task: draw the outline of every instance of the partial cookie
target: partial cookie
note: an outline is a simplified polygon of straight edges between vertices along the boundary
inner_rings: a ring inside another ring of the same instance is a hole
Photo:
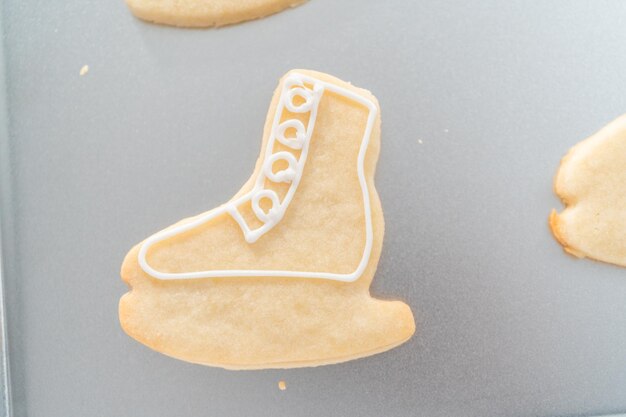
[[[290,7],[294,7],[305,2],[307,0],[126,0],[129,7],[136,16],[147,21],[163,24],[184,27],[205,27],[222,26],[259,18],[273,14]]]
[[[554,235],[566,251],[578,257],[586,257],[626,267],[626,114],[612,122],[594,135],[573,147],[563,159],[555,180],[554,190],[567,207],[562,213],[552,212],[549,222]]]
[[[286,368],[330,364],[363,357],[390,349],[408,340],[414,332],[415,326],[410,308],[402,302],[374,299],[369,295],[369,287],[375,273],[382,247],[384,228],[383,212],[374,184],[374,174],[380,148],[380,120],[378,103],[371,93],[325,74],[311,71],[290,71],[281,81],[269,109],[259,158],[251,178],[230,201],[210,211],[182,221],[150,237],[130,251],[122,265],[122,277],[133,290],[120,299],[119,315],[122,326],[129,335],[157,351],[190,362],[233,369]]]

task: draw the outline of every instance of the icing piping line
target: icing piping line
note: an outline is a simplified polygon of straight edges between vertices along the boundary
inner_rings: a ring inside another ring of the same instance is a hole
[[[140,267],[148,274],[158,279],[167,280],[234,277],[284,277],[332,280],[344,282],[354,282],[361,276],[368,264],[373,244],[373,236],[370,197],[364,172],[364,160],[377,113],[377,108],[373,102],[346,89],[299,73],[294,73],[285,82],[286,86],[292,77],[296,78],[304,82],[314,85],[314,92],[320,100],[325,89],[348,98],[366,107],[369,111],[366,127],[359,151],[357,162],[357,172],[362,192],[365,214],[366,242],[363,254],[358,266],[352,273],[343,274],[324,272],[276,270],[212,270],[192,272],[172,273],[157,271],[148,264],[146,257],[148,249],[153,245],[180,233],[185,232],[201,225],[224,213],[230,214],[241,226],[247,241],[251,243],[247,234],[247,224],[244,228],[245,221],[238,212],[234,203],[240,204],[249,197],[256,189],[256,185],[254,189],[238,199],[225,204],[203,215],[188,223],[159,232],[146,239],[140,248],[138,259]],[[285,86],[277,110],[268,146],[272,144],[276,136],[276,129],[284,99]],[[290,201],[299,181],[299,175],[292,183],[286,197],[280,205]],[[308,149],[308,139],[303,146],[299,164],[303,167]],[[312,127],[311,122],[315,122],[315,115],[318,105],[314,103],[308,127]],[[307,128],[307,136],[309,140],[313,129]],[[265,224],[255,231],[266,227],[269,223]],[[259,176],[264,177],[262,168]],[[274,224],[279,223],[282,215]],[[292,196],[287,200],[290,192]]]

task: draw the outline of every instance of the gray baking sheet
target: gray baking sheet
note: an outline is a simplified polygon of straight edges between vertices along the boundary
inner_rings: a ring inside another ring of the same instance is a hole
[[[571,146],[626,111],[626,3],[622,1],[568,1],[318,0],[262,20],[215,30],[186,30],[150,25],[132,18],[122,0],[6,0],[1,4],[4,30],[8,135],[3,135],[3,240],[13,416],[430,416],[565,416],[626,412],[626,269],[566,256],[547,230],[547,217],[552,207],[561,207],[550,186],[560,159]],[[127,289],[119,277],[119,266],[128,248],[162,227],[225,202],[250,175],[259,150],[262,128],[270,98],[280,76],[291,68],[309,68],[327,72],[370,90],[380,99],[383,124],[382,149],[376,180],[387,220],[384,249],[372,291],[378,297],[404,298],[413,308],[419,328],[411,341],[389,352],[353,362],[310,369],[233,372],[188,364],[153,352],[125,335],[117,322],[117,300]],[[279,379],[288,383],[285,392],[277,388]],[[79,76],[82,66],[89,65],[89,73]]]

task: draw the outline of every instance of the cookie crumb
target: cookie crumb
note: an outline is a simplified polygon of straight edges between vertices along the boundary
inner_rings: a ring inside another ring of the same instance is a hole
[[[418,143],[421,144],[423,144],[423,141],[420,139],[418,139]]]
[[[82,76],[83,76],[88,73],[89,69],[89,67],[88,65],[84,65],[80,70],[79,75]]]
[[[286,390],[286,382],[282,380],[278,382],[278,388],[282,391]]]

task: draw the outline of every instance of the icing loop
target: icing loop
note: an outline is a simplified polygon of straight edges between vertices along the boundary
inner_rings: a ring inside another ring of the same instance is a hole
[[[286,182],[284,183],[292,182],[298,174],[297,169],[297,162],[295,157],[290,152],[279,152],[270,156],[266,161],[264,165],[264,173],[269,180],[277,183]],[[273,171],[273,166],[276,161],[283,160],[288,163],[288,168],[279,171],[275,173]]]
[[[295,150],[299,150],[303,147],[306,136],[306,130],[303,123],[296,119],[292,119],[284,122],[279,125],[277,129],[276,135],[276,139],[282,144],[290,148]],[[287,137],[285,136],[287,129],[295,129],[296,133],[295,137]]]
[[[313,101],[313,97],[310,91],[306,89],[297,87],[288,90],[287,95],[287,100],[285,101],[285,105],[290,112],[297,113],[302,113],[310,111]],[[304,102],[300,104],[295,104],[295,98],[297,97],[304,99]]]
[[[279,221],[282,216],[280,212],[280,204],[278,196],[274,191],[265,189],[257,191],[252,198],[251,202],[252,208],[255,214],[259,220],[266,222]],[[272,205],[266,213],[260,206],[261,199],[269,199],[272,203]]]

